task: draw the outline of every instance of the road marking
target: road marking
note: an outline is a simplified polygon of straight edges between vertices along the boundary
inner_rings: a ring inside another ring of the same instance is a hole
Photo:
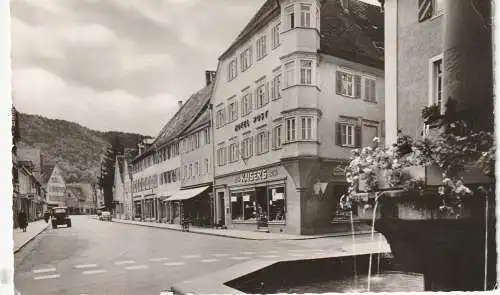
[[[185,265],[185,262],[166,262],[168,263],[164,263],[164,265],[169,266],[176,266]]]
[[[288,250],[288,252],[302,252],[307,251],[303,249],[299,249],[301,250]]]
[[[125,269],[130,270],[136,270],[145,269],[149,269],[149,266],[147,265],[137,265],[133,266],[125,267]]]
[[[229,256],[229,254],[221,253],[217,253],[219,254],[211,254],[214,256],[218,257]]]
[[[240,254],[247,255],[252,255],[257,253],[254,252],[240,252]]]
[[[301,257],[305,256],[305,254],[297,253],[293,254],[290,254],[290,256],[297,257]]]
[[[79,265],[75,265],[74,267],[78,269],[83,268],[90,268],[97,267],[97,264],[83,264]]]
[[[104,273],[108,271],[104,269],[99,269],[97,270],[91,270],[83,271],[82,274],[85,275],[95,274]]]
[[[218,259],[204,259],[200,261],[203,263],[209,263],[219,261]]]
[[[131,264],[135,263],[135,261],[129,260],[125,261],[119,261],[115,262],[115,265],[122,265]]]
[[[271,251],[267,251],[267,253],[279,253],[279,251],[275,250],[269,250]]]
[[[170,259],[168,258],[153,258],[149,260],[153,262],[158,262]]]
[[[186,255],[181,257],[188,259],[201,258],[201,256],[199,255]]]
[[[32,271],[35,273],[39,273],[54,272],[56,271],[56,268],[48,268],[44,269],[38,269]]]
[[[37,276],[33,278],[36,280],[51,279],[59,278],[61,276],[58,274],[51,274],[53,275]]]
[[[235,257],[231,257],[231,259],[238,260],[250,259],[248,258],[250,257],[246,257],[239,256]]]
[[[280,256],[277,255],[264,255],[259,257],[263,258],[276,258]]]

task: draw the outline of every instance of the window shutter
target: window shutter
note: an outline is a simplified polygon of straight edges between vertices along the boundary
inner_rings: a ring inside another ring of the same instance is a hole
[[[265,99],[266,105],[269,101],[269,82],[266,82],[265,89]]]
[[[341,146],[342,144],[341,128],[341,124],[337,122],[335,123],[335,127],[336,137],[335,135],[336,141],[336,145]]]
[[[247,113],[250,113],[253,107],[253,103],[252,94],[250,91],[248,99],[248,106]]]
[[[358,125],[355,126],[355,146],[359,148],[360,146],[361,148],[362,136],[362,126],[358,124]]]
[[[342,92],[341,90],[342,86],[341,77],[342,73],[340,71],[336,71],[336,92],[337,94],[341,94]]]
[[[355,90],[355,98],[360,98],[361,96],[361,76],[357,75],[354,76]]]
[[[433,11],[433,0],[419,0],[418,3],[418,21],[421,22],[422,22],[432,17]]]

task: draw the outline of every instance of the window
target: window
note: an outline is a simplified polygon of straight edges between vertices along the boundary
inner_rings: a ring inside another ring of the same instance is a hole
[[[438,16],[443,14],[444,12],[445,0],[419,0],[418,3],[418,22],[422,22],[434,16]]]
[[[256,43],[257,59],[258,60],[262,59],[266,54],[266,36],[261,36],[257,41]]]
[[[184,172],[183,179],[185,180],[188,176],[188,166],[186,165],[184,165]]]
[[[274,100],[281,98],[281,74],[276,74],[273,78],[271,82],[271,98]]]
[[[272,47],[273,49],[279,46],[280,44],[280,24],[278,23],[271,29],[272,43]]]
[[[437,59],[439,60],[435,60],[432,64],[432,79],[431,83],[432,91],[432,104],[435,104],[439,106],[440,110],[442,110],[443,78],[443,68],[442,59]]]
[[[268,94],[267,87],[265,86],[269,85],[264,82],[259,86],[257,87],[255,95],[256,95],[256,108],[259,108],[263,106],[267,105],[268,101],[267,92]]]
[[[208,174],[210,173],[209,168],[209,162],[208,158],[205,158],[204,161],[204,165],[206,173]]]
[[[225,123],[225,115],[224,108],[218,110],[216,114],[216,120],[217,128],[218,128],[222,127]]]
[[[361,76],[350,73],[343,71],[336,71],[336,93],[344,96],[356,98],[360,98],[361,86]]]
[[[195,166],[194,170],[195,168],[194,172],[195,170],[193,177],[194,179],[195,177],[200,175],[199,164],[198,160],[196,163],[195,161]]]
[[[261,187],[257,187],[252,190],[241,192],[232,192],[230,197],[231,203],[231,215],[233,221],[256,221],[260,214],[271,222],[275,222],[277,223],[285,221],[285,190],[283,186],[277,187],[269,187],[263,186]]]
[[[284,76],[284,88],[286,88],[293,85],[294,83],[294,61],[290,61],[290,62],[285,63],[284,69],[285,67]]]
[[[253,154],[253,137],[249,136],[247,136],[242,142],[242,157],[243,159],[247,159],[251,157]]]
[[[249,68],[252,64],[252,47],[249,47],[243,51],[240,56],[241,70],[242,72]]]
[[[237,59],[235,58],[229,62],[228,67],[228,81],[230,81],[237,77]]]
[[[249,114],[252,110],[252,101],[251,94],[250,92],[243,95],[241,103],[242,117],[243,117]]]
[[[341,145],[344,146],[354,146],[355,144],[355,130],[354,125],[348,124],[342,124],[340,125],[341,139]]]
[[[307,28],[311,27],[311,23],[310,18],[311,20],[311,11],[310,13],[311,7],[312,6],[304,4],[300,4],[300,13],[301,27],[305,27]]]
[[[222,166],[226,164],[226,150],[225,146],[220,146],[217,150],[217,162],[219,166]]]
[[[239,144],[238,142],[234,142],[229,145],[229,162],[234,162],[238,161],[239,157]]]
[[[230,123],[238,119],[238,112],[237,101],[234,101],[230,103],[228,107],[228,122]]]
[[[276,187],[274,188],[268,188],[268,194],[267,194],[269,201],[269,206],[268,210],[269,214],[269,221],[281,222],[285,221],[285,187]]]
[[[193,177],[193,165],[192,163],[190,164],[189,165],[188,179],[192,177]]]
[[[210,130],[208,126],[207,128],[205,128],[203,132],[204,136],[204,140],[205,144],[210,144]]]
[[[295,18],[294,9],[294,5],[291,5],[285,8],[285,22],[286,28],[284,29],[289,30],[295,28]]]
[[[296,140],[296,119],[294,118],[289,118],[285,120],[286,124],[286,142],[291,142]]]
[[[376,101],[376,80],[372,78],[365,77],[364,80],[364,91],[365,89],[364,95],[364,99],[370,101]]]
[[[274,149],[278,149],[281,148],[282,138],[282,125],[278,125],[274,127],[273,132],[273,138],[272,145]]]
[[[312,140],[313,138],[313,117],[309,116],[306,117],[302,116],[301,119],[301,139],[304,140]]]
[[[303,84],[307,85],[311,85],[312,81],[311,77],[312,73],[312,61],[310,60],[300,60],[300,83]]]
[[[266,131],[262,132],[261,132],[256,135],[256,154],[262,154],[268,152],[269,148],[269,133]]]

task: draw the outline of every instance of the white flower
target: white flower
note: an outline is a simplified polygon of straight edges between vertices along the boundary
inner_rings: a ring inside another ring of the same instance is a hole
[[[368,164],[372,164],[373,162],[373,157],[372,156],[368,156],[366,159],[366,161]]]
[[[439,195],[444,195],[445,193],[445,188],[442,186],[440,186],[438,190]]]
[[[374,137],[372,141],[375,142],[380,142],[380,139],[378,137]]]

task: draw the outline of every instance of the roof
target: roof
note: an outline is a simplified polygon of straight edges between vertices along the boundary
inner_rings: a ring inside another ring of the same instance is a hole
[[[327,0],[322,2],[320,52],[375,67],[383,68],[384,64],[384,53],[383,49],[384,35],[384,16],[379,7],[357,0],[349,0],[348,11],[345,11],[338,0]]]
[[[320,48],[319,52],[326,54],[335,56],[374,67],[383,68],[384,64],[384,53],[383,49],[384,35],[384,17],[380,7],[363,2],[359,0],[349,0],[347,12],[342,6],[339,0],[321,0],[321,31]],[[250,38],[255,29],[266,24],[265,20],[279,8],[276,0],[267,0],[244,28],[227,50],[219,58],[220,60],[239,44]]]
[[[156,148],[176,138],[199,117],[201,111],[207,106],[210,101],[214,83],[210,84],[192,95],[181,107],[161,130],[151,146],[142,154],[135,158],[134,160],[141,158],[143,156],[148,154]]]
[[[194,130],[199,127],[204,125],[210,122],[211,118],[210,117],[210,112],[208,108],[206,108],[200,115],[183,133],[188,133]]]
[[[55,167],[55,165],[51,164],[47,165],[44,165],[42,169],[42,184],[47,184],[50,178]]]

